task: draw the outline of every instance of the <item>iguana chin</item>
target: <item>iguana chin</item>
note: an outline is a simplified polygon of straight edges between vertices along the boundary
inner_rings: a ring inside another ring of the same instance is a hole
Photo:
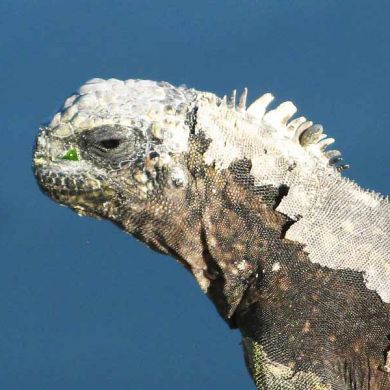
[[[325,149],[334,141],[323,134],[323,129],[302,117],[291,119],[297,110],[291,102],[283,103],[269,112],[265,109],[274,97],[267,93],[246,108],[246,89],[236,105],[235,91],[229,100],[182,86],[177,88],[165,82],[138,80],[92,79],[68,98],[50,123],[40,129],[34,154],[33,169],[40,186],[49,197],[81,214],[110,220],[155,250],[173,256],[191,272],[228,324],[242,332],[246,363],[258,389],[333,389],[390,389],[388,352],[390,328],[389,200],[377,194],[360,189],[357,185],[341,176],[340,152]]]

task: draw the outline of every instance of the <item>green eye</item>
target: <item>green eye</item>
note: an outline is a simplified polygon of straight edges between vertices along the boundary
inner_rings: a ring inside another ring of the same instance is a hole
[[[62,157],[62,159],[67,160],[73,161],[77,161],[79,160],[77,152],[75,148],[70,148],[67,153]]]

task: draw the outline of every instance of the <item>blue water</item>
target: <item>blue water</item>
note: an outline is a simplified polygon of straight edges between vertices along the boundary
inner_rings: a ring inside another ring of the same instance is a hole
[[[301,113],[323,124],[352,168],[347,174],[362,185],[389,194],[389,152],[390,30],[388,19],[390,5],[388,1],[245,1],[118,1],[63,1],[1,0],[0,5],[0,111],[1,150],[0,159],[0,389],[9,390],[241,389],[253,389],[242,359],[238,332],[229,330],[187,272],[171,259],[153,253],[109,223],[82,218],[44,197],[37,188],[31,172],[31,151],[39,124],[49,119],[70,93],[91,77],[141,78],[164,80],[222,94],[249,86],[250,100],[269,90],[281,100],[291,99],[298,105]]]

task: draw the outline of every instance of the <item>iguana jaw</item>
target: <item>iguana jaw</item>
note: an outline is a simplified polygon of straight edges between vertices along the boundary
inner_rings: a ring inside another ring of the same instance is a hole
[[[109,201],[113,195],[113,191],[107,188],[102,187],[99,181],[94,178],[94,176],[79,169],[74,169],[74,167],[68,167],[71,169],[66,169],[66,165],[71,164],[67,162],[63,162],[59,164],[54,163],[43,167],[39,167],[35,166],[35,175],[42,191],[51,198],[59,203],[66,205],[85,215],[97,216],[92,210],[96,209],[96,204]]]

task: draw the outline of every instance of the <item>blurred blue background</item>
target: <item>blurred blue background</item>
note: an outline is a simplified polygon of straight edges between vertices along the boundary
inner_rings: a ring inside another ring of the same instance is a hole
[[[141,78],[170,81],[223,95],[235,88],[249,87],[250,101],[265,91],[272,91],[280,101],[291,99],[298,105],[301,113],[323,124],[353,168],[346,174],[362,185],[389,194],[389,151],[390,29],[389,24],[390,2],[386,1],[231,1],[147,1],[92,0],[64,1],[1,0],[0,5],[0,129],[1,133],[0,238],[0,390],[199,389],[253,389],[242,358],[238,332],[229,330],[188,273],[172,259],[154,253],[107,222],[83,218],[54,203],[40,193],[31,172],[31,152],[39,124],[49,119],[67,96],[90,77]]]

